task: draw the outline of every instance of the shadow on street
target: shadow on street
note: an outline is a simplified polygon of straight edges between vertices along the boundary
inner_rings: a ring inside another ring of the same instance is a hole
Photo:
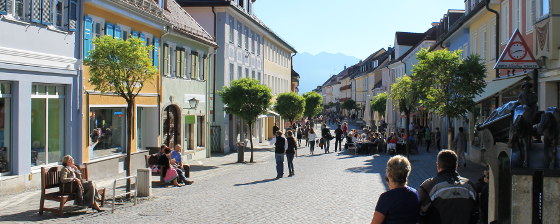
[[[268,178],[270,179],[266,179],[257,181],[250,182],[248,183],[238,184],[234,184],[234,186],[241,186],[252,185],[264,183],[275,181],[278,179],[272,178]]]

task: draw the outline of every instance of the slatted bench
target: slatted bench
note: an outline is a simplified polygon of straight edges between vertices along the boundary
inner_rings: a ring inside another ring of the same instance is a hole
[[[60,191],[61,182],[60,181],[60,173],[62,169],[61,166],[51,167],[52,168],[41,167],[41,194],[39,214],[42,215],[46,211],[50,211],[56,213],[61,216],[63,215],[65,203],[75,199],[75,193],[64,193]],[[60,204],[58,208],[44,208],[45,200],[50,200],[59,202]],[[88,175],[87,166],[79,165],[78,167],[82,175],[82,180],[88,180]],[[100,206],[103,207],[105,202],[106,194],[106,188],[98,188],[98,193],[102,197]],[[51,189],[53,188],[57,188],[57,191],[47,193],[47,189]]]

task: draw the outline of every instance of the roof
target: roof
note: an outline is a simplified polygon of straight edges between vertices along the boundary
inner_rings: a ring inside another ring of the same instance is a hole
[[[401,61],[417,48],[423,42],[429,40],[434,40],[434,42],[437,38],[436,34],[436,27],[432,27],[426,31],[423,38],[419,39],[417,43],[413,44],[411,48],[397,59],[395,60],[397,61]]]
[[[146,16],[159,19],[162,22],[167,22],[166,18],[164,17],[163,12],[164,10],[157,5],[156,2],[149,0],[109,0],[112,2],[119,5],[127,7],[131,7],[140,12],[142,12],[147,13],[142,16]]]
[[[201,7],[224,6],[230,6],[239,13],[248,19],[252,21],[258,26],[264,30],[277,40],[282,44],[286,46],[287,48],[297,54],[297,50],[281,38],[268,27],[259,19],[255,16],[248,13],[235,4],[230,0],[176,0],[179,5],[183,7]]]
[[[394,48],[389,48],[388,50],[382,49],[371,55],[367,58],[361,63],[360,63],[356,65],[361,66],[366,63],[370,62],[374,60],[378,60],[378,65],[377,67],[373,67],[368,69],[363,72],[360,72],[360,70],[358,70],[354,73],[352,78],[357,78],[363,76],[368,73],[377,69],[380,68],[382,63],[387,60],[394,50]]]
[[[171,29],[187,36],[193,39],[197,40],[214,47],[219,47],[216,43],[214,38],[198,23],[176,2],[174,0],[170,0],[168,3],[167,10],[163,10],[164,12],[164,16],[169,20],[172,25]]]
[[[425,33],[421,33],[401,32],[396,32],[396,41],[398,45],[413,46],[425,37]]]
[[[438,46],[440,45],[457,31],[468,21],[485,8],[487,4],[486,1],[481,1],[478,5],[467,14],[464,14],[458,18],[451,24],[449,24],[449,27],[448,32],[439,35],[438,42],[430,49],[433,50]]]

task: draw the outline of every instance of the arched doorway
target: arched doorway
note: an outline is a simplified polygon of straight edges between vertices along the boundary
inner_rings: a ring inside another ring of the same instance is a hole
[[[174,105],[169,105],[164,109],[163,114],[163,132],[164,142],[167,146],[172,147],[176,144],[180,144],[180,115],[178,107]]]
[[[499,190],[497,191],[498,195],[498,223],[511,223],[511,192],[512,184],[510,159],[506,152],[501,152],[498,157],[499,165],[499,169],[498,186]]]

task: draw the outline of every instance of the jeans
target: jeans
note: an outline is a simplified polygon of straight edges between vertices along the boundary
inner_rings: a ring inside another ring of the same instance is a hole
[[[286,154],[288,165],[290,175],[291,174],[295,173],[294,172],[293,161],[295,154]]]
[[[326,140],[325,138],[325,153],[329,153],[330,147],[330,140]]]
[[[309,141],[310,147],[310,151],[312,155],[314,153],[315,141]]]
[[[178,183],[187,184],[187,178],[184,174],[183,170],[176,168],[176,170],[178,174]]]
[[[284,153],[275,153],[276,167],[277,174],[277,178],[279,178],[283,176],[283,172],[284,166],[283,168],[284,157]]]
[[[339,150],[340,149],[341,152],[342,150],[341,144],[342,142],[342,138],[338,139],[340,138],[335,138],[335,153],[337,150],[337,145]]]

